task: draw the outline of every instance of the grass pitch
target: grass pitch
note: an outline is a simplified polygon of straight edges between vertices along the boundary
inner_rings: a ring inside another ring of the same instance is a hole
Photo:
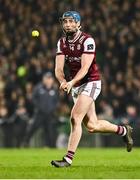
[[[133,152],[129,153],[124,149],[99,149],[93,148],[89,149],[83,148],[85,149],[78,149],[72,166],[69,168],[55,168],[50,165],[50,161],[56,159],[60,159],[65,154],[66,150],[62,150],[43,148],[41,149],[0,149],[0,178],[4,179],[8,178],[13,179],[17,178],[18,179],[38,179],[36,178],[43,179],[84,179],[98,179],[96,178],[113,179],[117,178],[126,179],[136,179],[140,178],[140,149],[133,148]]]

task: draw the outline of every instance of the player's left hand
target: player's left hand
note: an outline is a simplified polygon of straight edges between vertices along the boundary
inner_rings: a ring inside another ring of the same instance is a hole
[[[67,93],[68,95],[70,91],[74,84],[74,81],[72,80],[68,82],[67,83]]]

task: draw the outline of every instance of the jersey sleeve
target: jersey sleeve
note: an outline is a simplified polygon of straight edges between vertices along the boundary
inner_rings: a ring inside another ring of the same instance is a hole
[[[62,45],[60,39],[57,44],[56,55],[60,55],[63,54]]]
[[[88,53],[86,54],[90,53],[88,54],[94,54],[95,52],[95,48],[96,48],[94,39],[90,37],[88,38],[84,41],[83,47],[84,45],[83,53]]]

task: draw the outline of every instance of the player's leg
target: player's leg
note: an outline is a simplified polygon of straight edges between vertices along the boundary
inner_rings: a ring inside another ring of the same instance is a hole
[[[85,118],[83,122],[84,122],[84,124],[87,128],[89,132],[94,132],[92,133],[96,132],[111,133],[115,133],[119,135],[123,136],[123,138],[127,146],[127,151],[130,152],[132,150],[133,142],[131,135],[132,133],[132,129],[131,127],[127,125],[128,126],[119,126],[111,123],[105,120],[98,120],[96,114],[95,105],[94,100],[90,107],[88,112],[87,113],[87,118]]]
[[[87,118],[84,119],[84,124],[87,128],[89,132],[101,132],[105,133],[105,132],[109,133],[113,133],[117,132],[118,126],[109,122],[105,120],[98,120],[97,117],[95,107],[95,102],[93,101],[87,113]]]
[[[62,161],[52,161],[52,165],[56,166],[57,167],[62,167],[70,165],[72,162],[73,157],[78,145],[81,138],[82,132],[82,123],[83,119],[87,113],[91,105],[93,100],[89,97],[81,94],[81,95],[78,96],[76,103],[75,103],[71,112],[71,131],[68,144],[68,150],[66,155]]]
[[[83,119],[87,113],[92,103],[92,99],[89,97],[85,95],[79,95],[79,96],[76,103],[73,108],[71,112],[71,132],[68,145],[68,150],[72,151],[76,151],[77,146],[81,137],[82,131],[82,126],[81,126]]]

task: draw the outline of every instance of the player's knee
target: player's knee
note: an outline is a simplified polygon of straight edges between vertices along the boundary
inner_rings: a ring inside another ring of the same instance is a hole
[[[99,130],[99,124],[98,123],[92,124],[94,123],[91,123],[87,125],[88,132],[91,133],[98,132]]]
[[[72,126],[77,126],[81,125],[81,119],[79,115],[75,113],[72,113],[71,116],[71,122]]]

